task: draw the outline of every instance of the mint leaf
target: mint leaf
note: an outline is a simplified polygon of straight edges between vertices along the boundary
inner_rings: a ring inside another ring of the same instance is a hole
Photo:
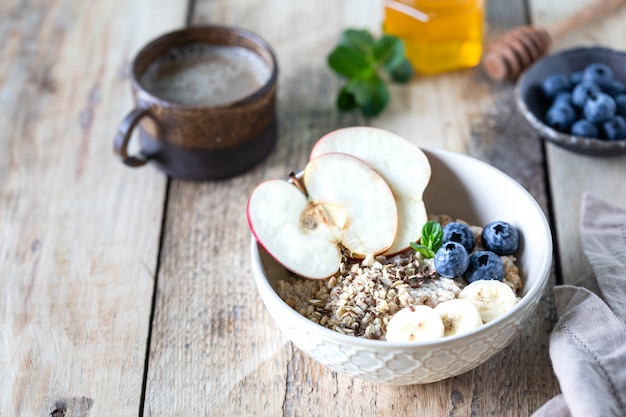
[[[373,70],[370,64],[364,55],[359,50],[343,45],[339,45],[331,53],[328,57],[328,64],[338,74],[351,79],[360,79],[365,78],[371,74]]]
[[[429,248],[425,246],[420,245],[414,242],[410,242],[410,246],[417,252],[421,254],[426,258],[434,258],[435,256],[435,252],[434,252]]]
[[[432,220],[425,223],[422,228],[421,245],[414,242],[410,242],[410,246],[415,250],[427,258],[433,258],[436,252],[441,246],[443,242],[443,230],[441,226],[437,221]]]
[[[339,45],[327,56],[327,63],[334,72],[348,80],[339,92],[336,101],[337,108],[341,111],[347,111],[359,108],[364,118],[374,117],[381,113],[387,105],[389,100],[389,92],[381,73],[386,72],[392,82],[407,82],[414,73],[411,65],[404,55],[404,44],[400,39],[390,35],[385,35],[376,40],[367,30],[347,29],[342,32]]]
[[[400,39],[389,35],[384,35],[376,43],[374,47],[374,60],[381,65],[384,70],[391,71],[402,63],[404,59],[404,44]]]
[[[421,243],[436,252],[442,244],[443,238],[443,231],[441,225],[436,221],[432,220],[425,223],[422,229]]]
[[[389,95],[387,87],[382,79],[378,75],[374,74],[369,79],[363,80],[353,80],[348,83],[346,90],[353,95],[356,103],[364,117],[376,117],[385,107],[389,99]]]
[[[389,72],[389,74],[394,82],[401,83],[407,83],[412,77],[414,73],[413,68],[411,64],[407,59],[403,59],[402,63]]]
[[[347,29],[341,34],[340,44],[353,48],[360,51],[366,57],[371,55],[373,51],[375,43],[375,40],[371,34],[367,30]]]
[[[358,107],[354,94],[348,91],[348,86],[344,86],[340,91],[337,100],[336,104],[338,109],[342,111],[348,111],[354,109]]]

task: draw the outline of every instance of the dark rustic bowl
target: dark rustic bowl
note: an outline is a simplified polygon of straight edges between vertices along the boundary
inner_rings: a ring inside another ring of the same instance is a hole
[[[518,109],[538,132],[541,137],[559,146],[574,152],[588,155],[601,156],[614,156],[626,153],[626,139],[610,141],[601,139],[577,136],[560,132],[548,126],[543,122],[544,116],[551,103],[543,97],[541,90],[541,82],[549,75],[557,73],[569,74],[582,70],[589,64],[598,62],[607,64],[612,68],[616,79],[626,83],[626,52],[600,47],[578,47],[551,54],[539,60],[523,73],[516,85],[515,93]]]

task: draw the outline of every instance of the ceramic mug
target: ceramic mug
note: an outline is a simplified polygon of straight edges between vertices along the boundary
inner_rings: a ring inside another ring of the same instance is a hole
[[[138,167],[150,162],[172,177],[199,180],[228,178],[244,172],[265,158],[271,152],[277,136],[276,95],[278,69],[275,56],[270,46],[258,36],[240,28],[217,26],[201,26],[170,32],[152,41],[139,51],[132,64],[131,79],[135,106],[121,122],[114,140],[114,151],[127,166]],[[134,129],[138,128],[139,153],[134,155],[129,154],[129,145]]]

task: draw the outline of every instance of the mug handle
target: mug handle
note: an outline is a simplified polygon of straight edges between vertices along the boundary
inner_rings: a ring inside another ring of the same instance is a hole
[[[114,151],[121,159],[123,163],[131,167],[139,167],[145,165],[148,161],[150,157],[140,154],[137,156],[132,156],[128,154],[128,146],[134,129],[141,119],[149,113],[149,108],[138,106],[128,113],[124,119],[120,123],[114,139]]]

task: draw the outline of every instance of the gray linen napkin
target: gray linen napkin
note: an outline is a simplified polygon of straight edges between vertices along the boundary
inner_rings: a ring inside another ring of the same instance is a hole
[[[593,271],[593,275],[584,278],[576,285],[555,286],[556,309],[559,318],[550,338],[550,356],[562,393],[549,401],[534,413],[532,417],[626,417],[626,211],[608,204],[589,194],[584,194],[582,206],[581,237],[584,251]]]

